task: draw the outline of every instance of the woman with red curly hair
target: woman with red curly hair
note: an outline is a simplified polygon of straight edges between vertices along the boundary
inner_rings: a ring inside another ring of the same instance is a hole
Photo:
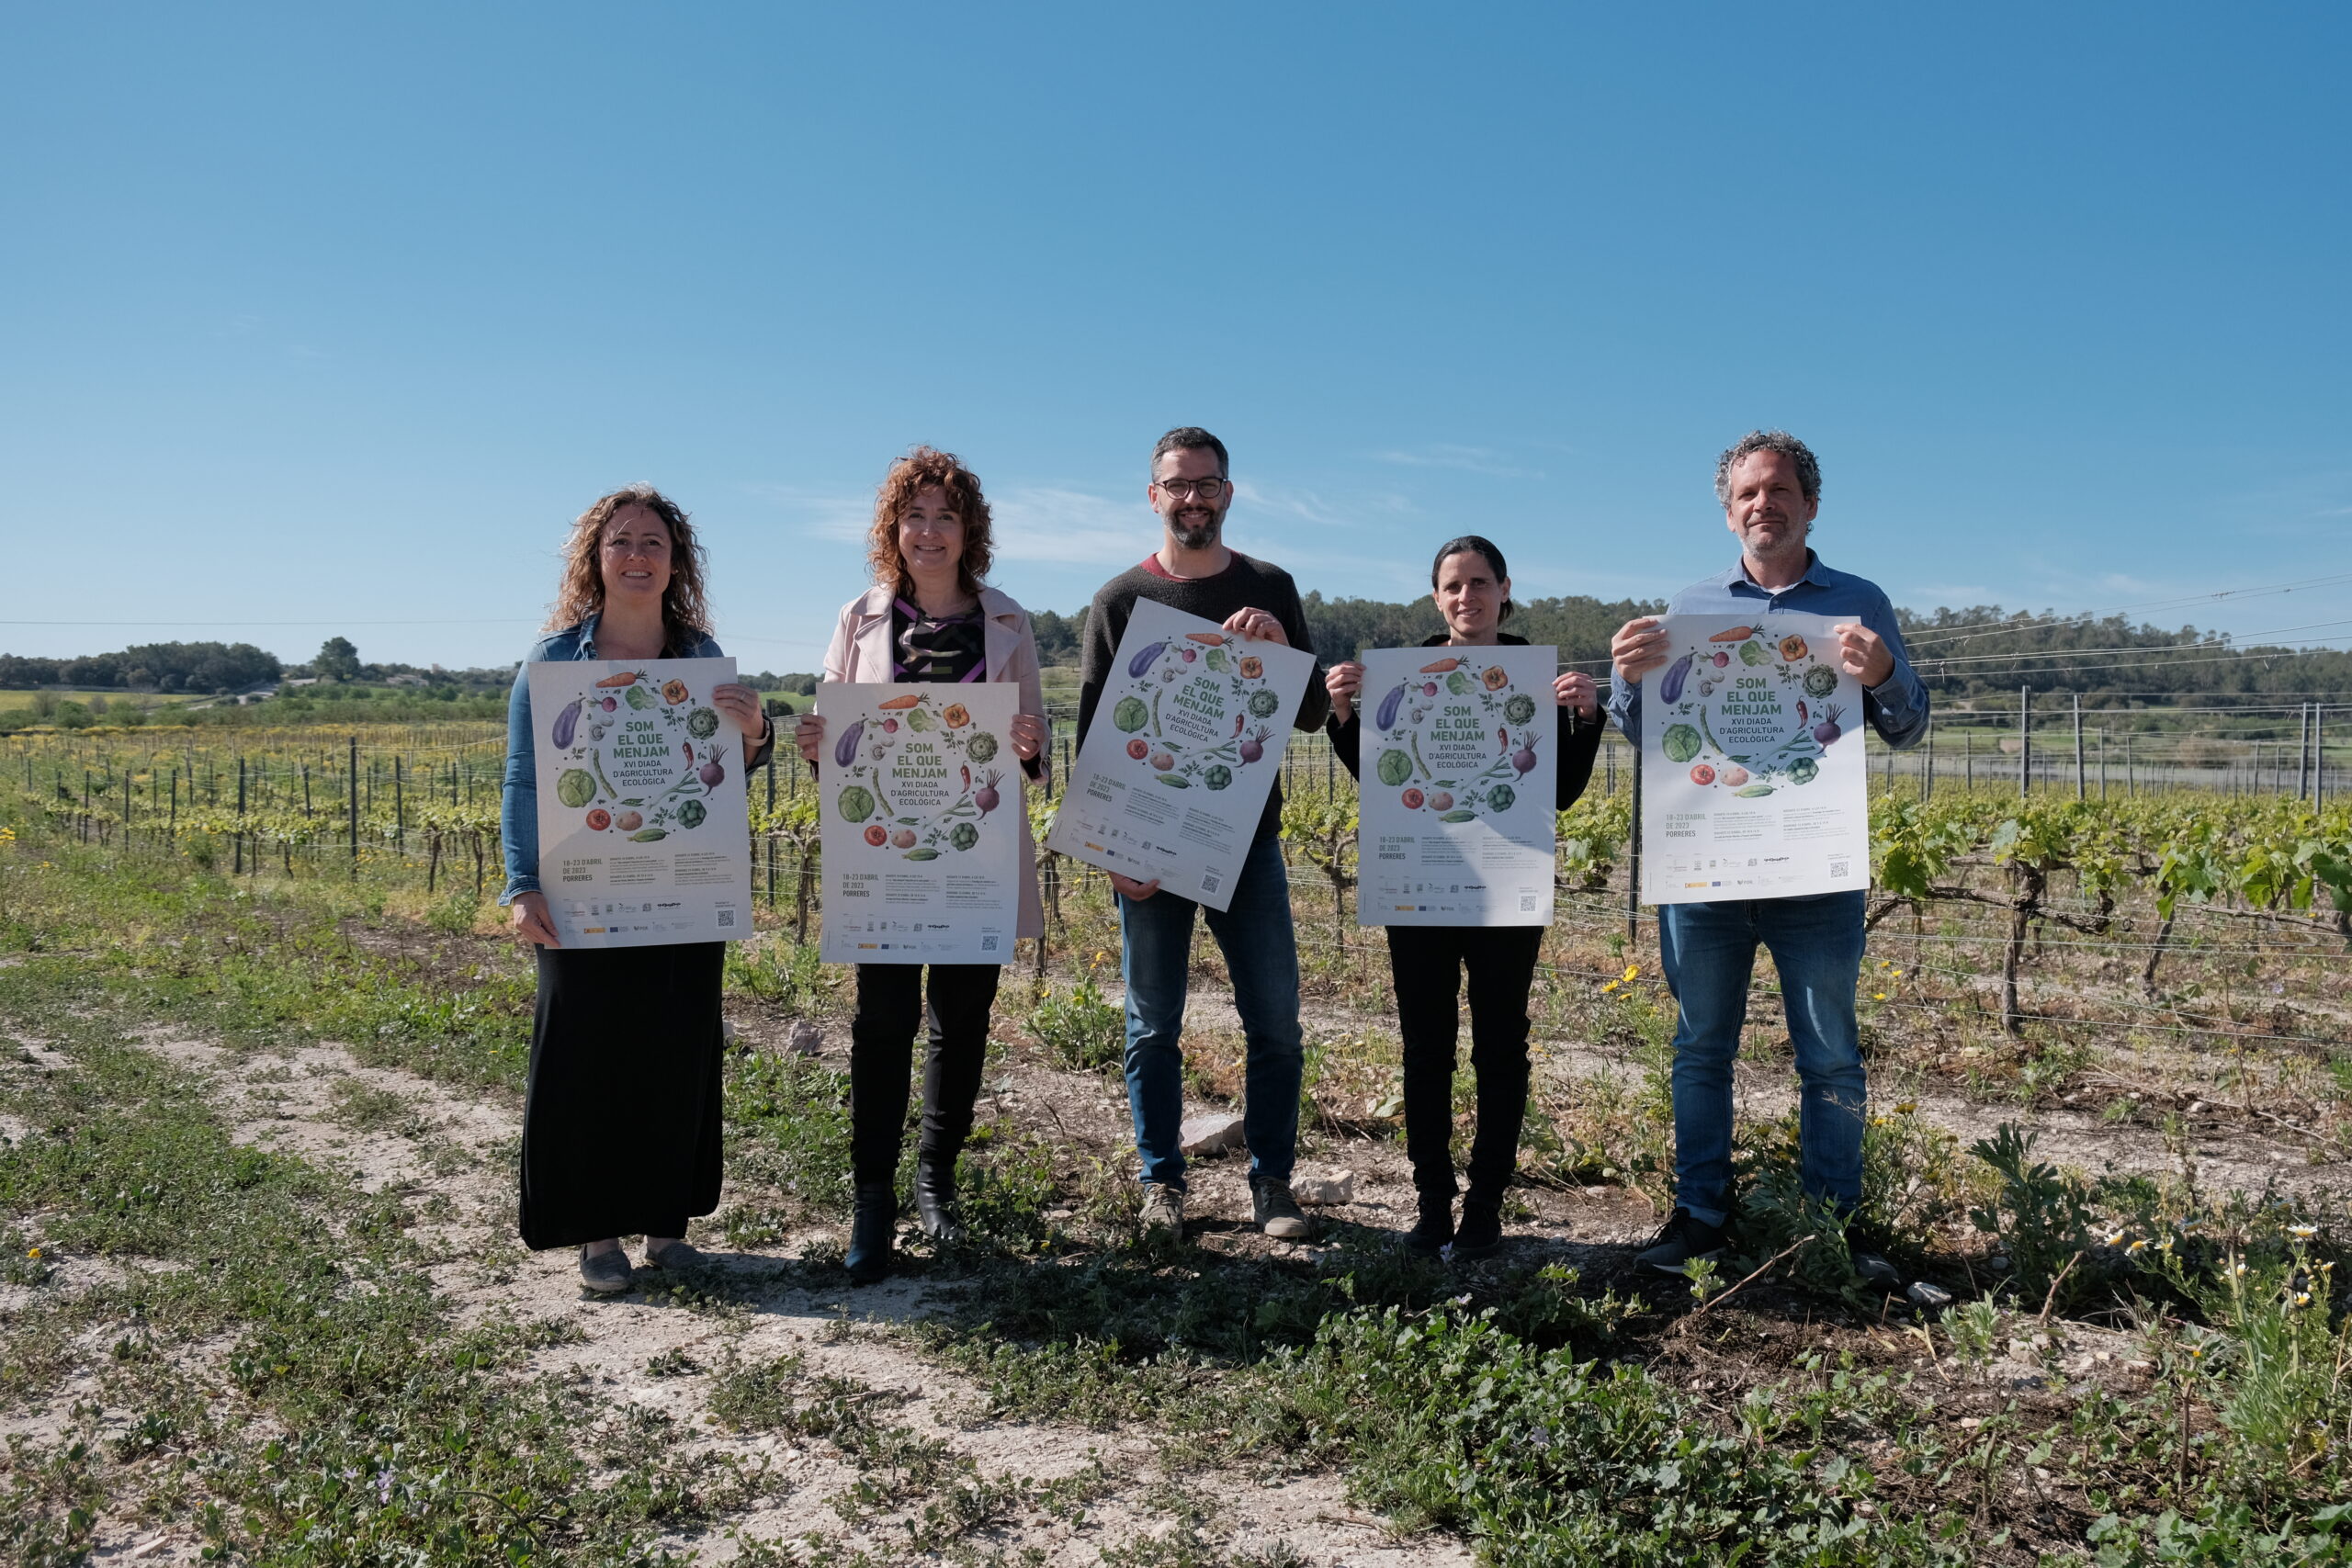
[[[1046,726],[1037,656],[1029,618],[1013,600],[983,581],[992,559],[991,517],[978,479],[951,454],[920,446],[893,465],[878,493],[867,555],[875,586],[844,605],[824,662],[824,679],[834,683],[1017,682],[1021,710],[1011,725],[1011,742],[1029,784],[1045,782]],[[972,1122],[1000,965],[943,964],[857,964],[857,1003],[852,1025],[852,1154],[856,1201],[845,1266],[860,1283],[880,1279],[888,1269],[898,1210],[895,1184],[910,1079],[914,1033],[927,1023],[928,1042],[915,1197],[921,1228],[936,1241],[957,1236],[955,1166]],[[1017,935],[1042,939],[1045,927],[1026,813],[1021,811],[1024,868]],[[804,758],[816,767],[824,739],[824,720],[811,714],[799,718],[795,739]]]

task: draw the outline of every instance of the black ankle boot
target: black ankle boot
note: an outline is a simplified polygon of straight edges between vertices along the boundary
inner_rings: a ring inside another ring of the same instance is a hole
[[[955,1156],[941,1157],[920,1158],[915,1183],[915,1200],[920,1227],[926,1235],[938,1242],[950,1244],[961,1241],[965,1235],[957,1207]]]
[[[888,1273],[898,1208],[894,1187],[890,1182],[861,1183],[856,1186],[851,1239],[844,1261],[848,1271],[858,1283],[872,1283]]]
[[[1452,1194],[1448,1193],[1422,1192],[1418,1197],[1419,1222],[1405,1235],[1405,1246],[1414,1253],[1436,1258],[1454,1236]]]
[[[1500,1221],[1501,1195],[1483,1193],[1474,1190],[1464,1198],[1460,1226],[1454,1234],[1452,1256],[1457,1261],[1487,1257],[1498,1250],[1502,1242],[1502,1229]]]

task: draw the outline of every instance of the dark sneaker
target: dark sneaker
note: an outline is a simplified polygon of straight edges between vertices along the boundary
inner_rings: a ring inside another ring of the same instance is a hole
[[[1659,1274],[1681,1277],[1687,1265],[1693,1261],[1720,1262],[1726,1254],[1726,1236],[1723,1227],[1702,1222],[1679,1206],[1661,1228],[1651,1246],[1635,1258],[1637,1267]]]
[[[1474,1196],[1464,1200],[1460,1225],[1456,1232],[1449,1257],[1455,1261],[1468,1261],[1490,1256],[1501,1248],[1503,1237],[1498,1201],[1485,1201]]]
[[[1454,1238],[1452,1198],[1424,1193],[1419,1197],[1419,1215],[1417,1223],[1404,1236],[1404,1244],[1409,1250],[1426,1257],[1437,1258]]]
[[[1185,1190],[1164,1183],[1146,1182],[1144,1188],[1139,1221],[1141,1228],[1147,1235],[1155,1230],[1166,1231],[1181,1241],[1184,1233]]]
[[[1253,1221],[1265,1235],[1277,1239],[1291,1240],[1304,1239],[1311,1234],[1311,1224],[1296,1201],[1287,1180],[1252,1179]]]
[[[633,1284],[633,1269],[624,1248],[616,1247],[591,1256],[583,1248],[578,1265],[583,1288],[600,1294],[620,1293],[629,1291]]]
[[[697,1266],[707,1261],[702,1253],[682,1238],[673,1238],[655,1247],[650,1238],[644,1256],[644,1266],[665,1269],[679,1269]]]
[[[1900,1272],[1886,1255],[1886,1240],[1876,1226],[1856,1221],[1849,1224],[1846,1235],[1850,1265],[1858,1280],[1866,1287],[1889,1295],[1904,1294],[1905,1283]]]

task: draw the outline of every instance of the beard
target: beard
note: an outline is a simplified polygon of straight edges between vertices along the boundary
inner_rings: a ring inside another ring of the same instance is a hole
[[[1179,546],[1188,550],[1201,550],[1215,546],[1220,538],[1223,513],[1203,509],[1189,514],[1193,521],[1188,522],[1188,513],[1179,513],[1167,518],[1169,532]]]

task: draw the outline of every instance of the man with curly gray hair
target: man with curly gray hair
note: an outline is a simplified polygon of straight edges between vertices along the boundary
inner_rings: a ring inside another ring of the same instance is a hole
[[[1849,1220],[1860,1205],[1866,1087],[1854,1001],[1864,947],[1865,890],[1661,906],[1660,957],[1679,1010],[1672,1079],[1677,1152],[1675,1211],[1638,1263],[1652,1271],[1679,1275],[1690,1262],[1721,1258],[1732,1219],[1733,1076],[1758,944],[1770,949],[1779,976],[1800,1079],[1801,1183],[1806,1195]],[[1909,747],[1927,730],[1928,694],[1907,661],[1890,601],[1874,583],[1825,565],[1807,543],[1822,494],[1819,464],[1804,442],[1783,431],[1752,431],[1724,453],[1716,463],[1715,491],[1742,553],[1736,565],[1676,594],[1668,614],[1747,617],[1782,609],[1833,617],[1838,662],[1864,686],[1863,715],[1890,746]],[[1609,711],[1628,738],[1638,742],[1644,675],[1666,662],[1669,644],[1660,620],[1645,616],[1625,623],[1611,641],[1615,680]],[[1901,1278],[1871,1236],[1849,1228],[1854,1267],[1865,1281],[1892,1290]]]

